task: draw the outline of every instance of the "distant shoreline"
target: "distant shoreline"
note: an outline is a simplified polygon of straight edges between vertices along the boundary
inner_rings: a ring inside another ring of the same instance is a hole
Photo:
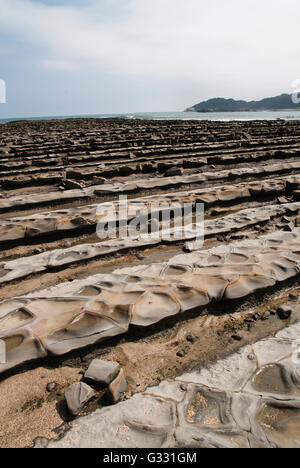
[[[298,109],[262,109],[251,110],[247,109],[221,110],[211,110],[209,109],[197,110],[190,108],[191,109],[187,109],[183,112],[187,113],[191,112],[200,113],[245,113],[258,112],[256,113],[263,112],[300,112],[300,108]]]
[[[270,110],[260,111],[259,110],[253,111],[216,111],[208,110],[202,113],[194,110],[189,110],[178,112],[133,113],[127,114],[101,114],[53,116],[29,117],[16,117],[0,118],[0,129],[3,124],[15,123],[38,122],[43,122],[69,120],[84,120],[99,119],[117,120],[123,119],[128,121],[143,120],[151,120],[155,121],[174,120],[207,120],[226,121],[230,120],[234,121],[239,120],[276,120],[280,119],[285,120],[300,120],[300,109],[277,110],[275,111]]]

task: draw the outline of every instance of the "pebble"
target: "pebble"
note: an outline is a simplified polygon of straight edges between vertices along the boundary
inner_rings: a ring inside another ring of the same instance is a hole
[[[33,254],[36,255],[40,254],[44,252],[42,248],[37,248],[33,250]]]
[[[137,255],[136,253],[136,258],[139,260],[143,260],[145,257],[142,255],[138,253]]]
[[[56,391],[57,386],[58,385],[54,382],[50,382],[52,383],[48,383],[46,389],[48,390],[46,391],[50,393],[53,392],[55,389]]]
[[[187,336],[186,339],[188,342],[193,343],[196,341],[196,338],[192,335],[191,334]]]
[[[232,334],[232,338],[236,341],[242,341],[243,338],[239,335],[238,334],[234,334],[233,336]]]
[[[284,306],[280,306],[277,310],[277,313],[280,319],[282,320],[286,320],[290,318],[292,314],[293,311],[292,310],[288,305],[282,305]]]

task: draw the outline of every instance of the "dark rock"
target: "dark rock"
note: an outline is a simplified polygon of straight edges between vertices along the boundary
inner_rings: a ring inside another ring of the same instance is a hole
[[[139,254],[136,254],[136,258],[139,260],[144,260],[145,257],[141,254],[137,253]]]
[[[183,351],[179,351],[179,353],[178,351],[176,355],[179,357],[183,357],[187,354]]]
[[[282,320],[286,320],[290,318],[293,312],[290,306],[286,305],[282,305],[277,309],[277,313],[280,319]]]
[[[242,341],[243,338],[239,335],[238,334],[234,334],[233,336],[232,334],[232,338],[236,341]]]
[[[294,301],[297,301],[299,296],[293,293],[292,292],[289,296],[290,299]]]
[[[88,369],[85,374],[85,378],[94,381],[98,383],[107,385],[111,383],[117,376],[120,370],[120,365],[116,362],[103,361],[99,359],[94,359],[91,363]]]
[[[66,389],[65,393],[65,397],[68,408],[70,413],[74,416],[78,415],[89,401],[96,395],[93,389],[84,383],[80,382],[75,383]]]
[[[255,319],[254,321],[254,318],[247,318],[246,320],[245,318],[245,323],[252,324],[250,323],[254,323]]]

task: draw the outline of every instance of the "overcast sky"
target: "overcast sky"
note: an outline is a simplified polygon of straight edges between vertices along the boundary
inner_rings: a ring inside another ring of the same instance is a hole
[[[247,99],[257,99],[292,91],[291,82],[300,78],[300,51],[299,30],[300,0],[97,0],[0,0],[0,78],[7,83],[7,104],[0,104],[0,117],[9,117],[167,111],[179,111],[210,97],[229,97]]]

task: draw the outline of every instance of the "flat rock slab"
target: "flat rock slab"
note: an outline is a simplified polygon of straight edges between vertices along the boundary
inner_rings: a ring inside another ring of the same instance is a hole
[[[83,382],[75,383],[68,388],[65,393],[65,397],[66,401],[69,411],[73,416],[77,416],[82,410],[85,406],[95,395],[94,390]]]
[[[85,378],[96,382],[105,385],[109,385],[117,376],[120,370],[120,365],[115,362],[110,362],[97,359],[94,359],[91,363],[88,369],[85,374]]]

